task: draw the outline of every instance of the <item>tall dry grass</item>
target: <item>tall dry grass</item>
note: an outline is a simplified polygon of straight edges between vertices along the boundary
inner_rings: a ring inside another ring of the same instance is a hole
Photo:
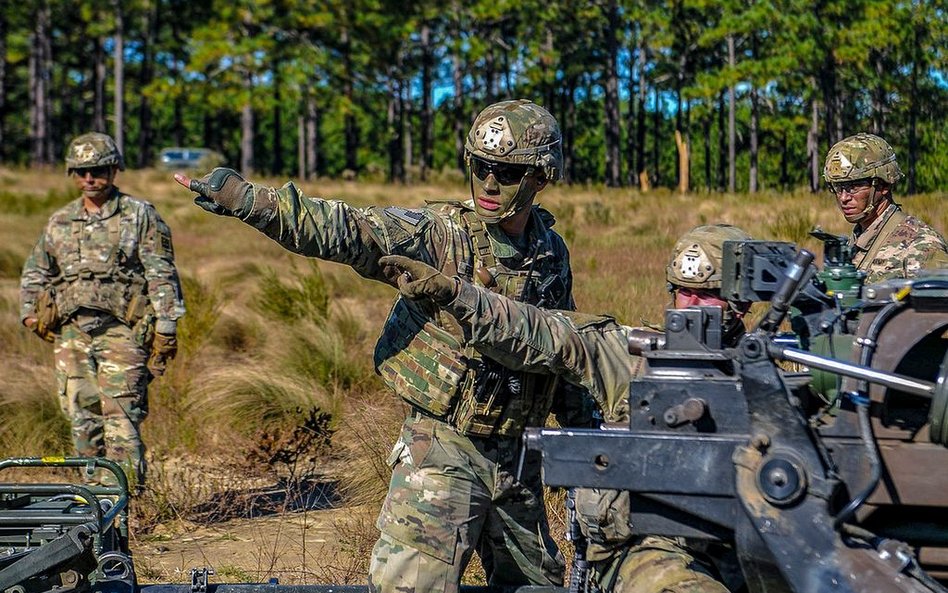
[[[404,405],[385,389],[372,370],[372,349],[395,292],[388,287],[364,280],[347,267],[296,257],[242,223],[207,214],[162,170],[122,172],[118,184],[125,191],[151,200],[171,227],[189,312],[180,325],[180,355],[150,390],[150,415],[142,428],[150,459],[149,487],[136,504],[139,527],[199,520],[206,504],[236,490],[313,475],[339,481],[345,503],[378,506],[390,476],[385,460],[404,414]],[[582,311],[610,314],[630,324],[660,320],[668,298],[663,277],[667,255],[677,237],[698,223],[727,222],[741,226],[756,237],[791,240],[818,251],[819,244],[806,234],[814,224],[841,235],[848,231],[828,194],[762,192],[756,195],[642,193],[637,190],[555,186],[543,192],[541,202],[559,218],[556,227],[571,247],[576,302]],[[0,394],[0,455],[67,453],[70,447],[68,427],[56,404],[51,347],[28,333],[18,322],[18,271],[50,213],[75,195],[62,172],[0,169],[3,187],[18,189],[0,192],[0,228],[5,240],[0,249],[0,353],[4,360]],[[301,184],[305,194],[345,200],[356,206],[398,204],[418,207],[428,200],[465,197],[467,187],[457,180],[411,187],[326,180]],[[349,552],[314,570],[324,582],[358,582],[365,573],[365,560],[375,527],[366,521],[360,528],[339,533],[339,550]],[[906,208],[942,230],[948,228],[944,192],[903,199]],[[562,508],[550,506],[555,532],[562,533]],[[284,180],[259,180],[279,185]]]

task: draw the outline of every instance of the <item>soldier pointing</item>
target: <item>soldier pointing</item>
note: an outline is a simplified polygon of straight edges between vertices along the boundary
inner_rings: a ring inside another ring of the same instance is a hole
[[[545,311],[492,294],[457,277],[449,277],[423,264],[400,257],[385,257],[382,261],[406,298],[435,302],[457,319],[470,336],[473,347],[514,369],[551,372],[587,389],[597,401],[607,422],[629,422],[628,385],[644,368],[643,358],[629,354],[629,341],[634,329],[607,317],[560,311]],[[636,534],[630,525],[630,499],[627,492],[582,489],[576,493],[576,511],[589,542],[587,556],[592,562],[592,576],[601,590],[634,593],[727,593],[727,588],[713,576],[714,570],[678,540]],[[726,300],[720,295],[723,242],[752,239],[745,231],[730,225],[704,225],[685,233],[677,242],[665,274],[677,308],[712,305],[722,309],[724,345],[732,347],[745,334],[742,319],[750,303]]]
[[[378,522],[381,535],[373,550],[369,589],[381,591],[457,591],[462,574],[476,550],[492,585],[561,585],[565,566],[548,530],[537,458],[516,478],[520,438],[524,426],[543,425],[554,404],[557,380],[546,374],[511,372],[473,350],[457,323],[431,303],[399,298],[392,308],[375,351],[375,367],[384,380],[411,408],[388,462],[394,471]],[[554,308],[573,309],[572,280],[566,244],[553,229],[553,215],[534,204],[537,194],[561,176],[563,163],[560,128],[549,111],[529,101],[515,100],[490,105],[476,117],[465,144],[465,157],[470,173],[471,200],[432,203],[422,208],[381,207],[355,208],[343,202],[307,197],[291,182],[278,189],[250,183],[231,169],[216,169],[198,181],[176,174],[176,181],[199,194],[195,203],[211,212],[242,219],[293,252],[349,265],[366,278],[389,282],[378,259],[393,254],[424,262],[438,272],[460,277],[513,300]]]

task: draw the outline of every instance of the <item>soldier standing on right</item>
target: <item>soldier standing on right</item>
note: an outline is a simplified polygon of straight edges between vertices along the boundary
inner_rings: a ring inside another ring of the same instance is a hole
[[[903,212],[893,199],[892,186],[903,177],[893,149],[882,137],[866,133],[860,133],[841,140],[831,148],[826,158],[823,173],[824,178],[835,195],[839,207],[846,221],[854,224],[850,244],[853,250],[853,262],[858,269],[867,273],[866,283],[873,283],[895,278],[913,278],[922,269],[948,267],[948,247],[943,237],[934,229],[918,219]]]

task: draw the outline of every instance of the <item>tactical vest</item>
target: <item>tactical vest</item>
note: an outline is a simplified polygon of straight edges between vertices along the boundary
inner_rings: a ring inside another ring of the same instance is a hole
[[[430,304],[398,299],[390,314],[376,348],[376,366],[385,383],[420,412],[449,422],[463,434],[482,436],[520,436],[524,427],[544,425],[552,406],[557,377],[551,375],[509,371],[492,360],[483,358],[473,348],[464,344],[463,332],[454,318]],[[563,273],[566,262],[550,255],[538,259],[542,245],[531,245],[525,269],[510,269],[494,256],[486,227],[473,212],[459,204],[452,204],[446,215],[464,229],[465,239],[457,245],[454,260],[440,262],[442,273],[457,276],[510,298],[535,304],[541,299],[536,288],[550,283],[546,280]],[[535,212],[532,224],[544,226],[538,235],[548,242],[550,232]],[[564,302],[549,302],[547,307],[562,307]],[[563,301],[567,295],[560,295],[559,301]]]
[[[115,213],[106,220],[104,232],[98,232],[84,236],[88,222],[81,220],[73,220],[67,248],[57,254],[60,273],[52,282],[56,290],[56,303],[62,319],[67,320],[81,308],[109,313],[122,322],[132,325],[144,316],[150,306],[146,293],[146,282],[144,276],[133,272],[126,264],[126,255],[120,247],[122,215],[120,203]]]

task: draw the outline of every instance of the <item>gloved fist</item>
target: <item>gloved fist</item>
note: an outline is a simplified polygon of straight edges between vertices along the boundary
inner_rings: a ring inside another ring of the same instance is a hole
[[[184,186],[185,179],[187,187],[198,195],[194,200],[195,204],[212,213],[224,216],[241,216],[248,213],[253,204],[253,186],[232,169],[226,168],[216,168],[200,179],[189,179],[180,175],[176,175],[175,179]]]
[[[411,300],[423,299],[427,298],[440,305],[448,304],[456,297],[458,289],[458,283],[455,278],[449,277],[430,265],[401,256],[390,255],[382,257],[379,261],[383,268],[383,272],[390,282],[398,288],[402,295]]]
[[[152,345],[152,350],[146,365],[153,377],[158,377],[163,375],[167,368],[167,363],[175,357],[177,352],[177,340],[175,335],[169,335],[156,333]]]

